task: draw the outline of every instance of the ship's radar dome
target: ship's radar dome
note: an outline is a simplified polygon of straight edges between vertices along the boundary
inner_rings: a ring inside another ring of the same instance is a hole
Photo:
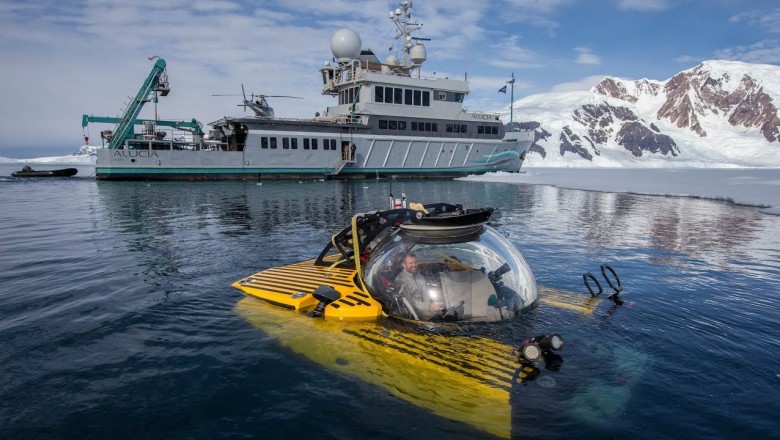
[[[393,55],[391,55],[386,58],[385,64],[390,65],[399,65],[400,63],[399,59],[395,56]]]
[[[417,44],[411,48],[410,53],[410,60],[415,64],[421,64],[427,59],[426,48],[421,44]]]
[[[331,38],[330,46],[333,56],[340,62],[347,62],[358,58],[360,54],[362,46],[362,42],[360,37],[354,30],[344,28],[335,32]]]

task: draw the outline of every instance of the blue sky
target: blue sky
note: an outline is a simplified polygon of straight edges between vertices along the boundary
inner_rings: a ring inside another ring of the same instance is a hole
[[[206,124],[226,115],[242,114],[234,98],[210,95],[240,92],[241,83],[251,92],[305,97],[270,101],[279,117],[310,117],[335,101],[321,94],[319,67],[330,58],[329,38],[337,30],[346,26],[360,33],[364,48],[372,48],[382,60],[388,56],[394,30],[386,15],[398,3],[384,0],[282,0],[252,1],[224,0],[96,0],[80,1],[66,0],[0,1],[0,156],[21,158],[73,152],[82,144],[81,114],[115,116],[130,96],[135,94],[152,66],[147,57],[154,54],[167,60],[172,94],[160,100],[160,117],[167,119],[197,119]],[[470,110],[496,110],[508,104],[508,96],[496,92],[514,73],[517,79],[515,97],[554,91],[586,90],[603,76],[664,80],[707,59],[724,59],[780,65],[780,3],[776,0],[414,0],[412,16],[425,25],[418,36],[431,38],[423,74],[462,78],[467,70],[472,92],[465,102]],[[88,132],[93,141],[99,137],[99,125]],[[151,116],[149,107],[141,116]]]

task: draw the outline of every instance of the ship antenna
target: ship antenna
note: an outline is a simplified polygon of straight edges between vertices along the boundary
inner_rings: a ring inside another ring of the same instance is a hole
[[[412,37],[412,33],[422,29],[422,24],[411,20],[411,14],[412,2],[407,1],[399,3],[399,8],[389,12],[388,16],[393,22],[397,28],[395,39],[400,41],[399,46],[403,53],[402,65],[406,67],[414,67],[411,62],[410,56],[410,52],[413,46],[412,41],[429,40],[425,38]]]
[[[464,34],[465,45],[464,62],[464,81],[468,81],[468,75],[467,71],[468,61],[468,53],[469,49],[468,38],[466,34]]]
[[[507,84],[510,84],[511,88],[510,97],[510,115],[509,132],[514,131],[513,126],[513,113],[514,93],[514,89],[515,79],[514,72],[512,72],[512,77],[510,81],[507,81]]]

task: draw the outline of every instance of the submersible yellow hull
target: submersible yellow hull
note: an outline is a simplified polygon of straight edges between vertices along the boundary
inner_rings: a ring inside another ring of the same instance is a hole
[[[385,320],[378,322],[339,322],[293,315],[288,311],[265,304],[252,298],[243,298],[236,306],[236,311],[251,323],[279,341],[281,345],[323,366],[355,377],[383,388],[393,395],[414,404],[431,410],[434,414],[471,425],[481,430],[500,437],[509,438],[511,427],[511,407],[508,398],[514,375],[518,381],[525,374],[512,353],[512,347],[489,339],[422,333],[406,325]]]
[[[496,436],[509,438],[511,428],[511,411],[509,393],[512,381],[524,375],[510,346],[485,338],[443,335],[420,331],[417,325],[380,319],[382,311],[381,305],[355,285],[356,270],[333,267],[317,266],[310,260],[255,273],[233,284],[236,288],[269,304],[250,298],[243,299],[236,306],[236,311],[254,325],[278,340],[281,345],[330,369],[345,373],[382,387],[395,396],[427,409],[440,416],[466,423]],[[339,291],[341,298],[325,308],[324,319],[315,319],[300,315],[313,309],[319,302],[308,293],[324,283]]]
[[[431,411],[438,416],[465,423],[498,437],[510,438],[512,422],[510,392],[513,384],[535,371],[532,367],[522,366],[510,345],[486,338],[435,333],[412,323],[381,319],[382,306],[358,287],[354,269],[318,266],[310,260],[257,272],[233,284],[239,290],[264,302],[251,298],[242,299],[236,306],[236,311],[251,323],[279,341],[281,345],[323,366],[355,377],[386,389],[390,394]],[[541,293],[549,293],[550,304],[542,297],[542,304],[572,309],[589,315],[596,302],[581,295],[541,288]],[[318,302],[310,293],[320,285],[329,285],[339,291],[342,297],[325,308],[324,320],[301,316],[315,307]]]

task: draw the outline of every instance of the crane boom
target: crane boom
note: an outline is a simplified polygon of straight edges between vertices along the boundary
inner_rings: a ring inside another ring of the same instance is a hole
[[[166,61],[163,59],[158,59],[135,97],[129,104],[119,121],[108,148],[115,149],[120,148],[128,138],[133,137],[133,131],[134,123],[144,104],[148,102],[152,93],[159,91],[162,96],[166,96],[169,91],[167,83],[161,85],[160,80],[164,73],[166,68]]]
[[[90,122],[116,124],[115,130],[104,138],[109,140],[108,149],[121,149],[127,141],[135,137],[134,126],[151,124],[152,127],[161,126],[190,131],[197,136],[204,136],[202,124],[194,118],[188,121],[137,119],[145,103],[151,101],[156,102],[158,94],[165,97],[170,92],[166,72],[166,60],[158,59],[153,66],[149,74],[136,95],[128,105],[120,117],[113,117],[86,115],[82,115],[82,127],[87,127]]]
[[[135,119],[132,125],[142,125],[147,122],[152,122],[158,126],[172,127],[172,128],[192,131],[195,135],[203,135],[202,124],[195,119],[188,121],[157,120],[143,119]],[[93,116],[84,114],[86,115],[82,115],[82,127],[87,127],[90,122],[99,123],[110,123],[117,124],[123,119],[116,117]]]

